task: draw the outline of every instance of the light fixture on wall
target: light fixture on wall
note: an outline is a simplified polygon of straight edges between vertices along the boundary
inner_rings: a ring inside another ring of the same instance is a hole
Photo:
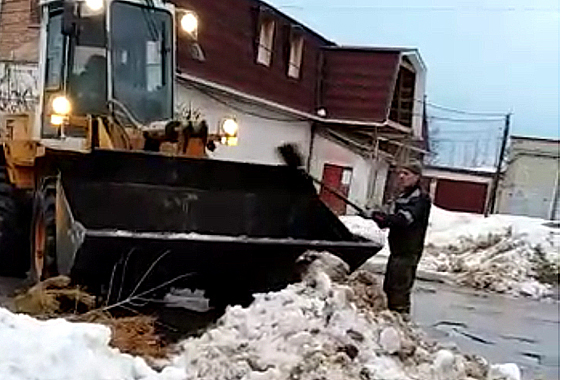
[[[206,58],[202,47],[198,41],[198,35],[200,27],[200,19],[196,12],[186,9],[176,9],[177,19],[182,36],[186,37],[188,44],[187,49],[192,59],[202,62],[204,62]]]
[[[184,12],[180,19],[180,24],[183,31],[195,37],[197,33],[199,21],[197,16],[194,12],[190,11],[184,11]]]
[[[232,146],[237,145],[238,141],[238,135],[239,125],[237,121],[234,117],[225,117],[220,123],[220,140],[223,145]]]
[[[187,36],[195,40],[196,40],[198,36],[198,32],[200,25],[200,21],[197,13],[191,10],[185,9],[176,9],[177,18],[182,33]]]

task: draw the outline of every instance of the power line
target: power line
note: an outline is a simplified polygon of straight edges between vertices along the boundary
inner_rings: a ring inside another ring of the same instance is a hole
[[[474,143],[483,139],[479,138],[460,139],[440,138],[434,138],[435,143],[436,142],[453,143]]]
[[[460,121],[471,122],[493,122],[504,121],[504,117],[498,118],[500,117],[479,118],[475,119],[465,118],[457,119],[459,118],[452,118],[434,115],[428,114],[427,112],[426,117],[430,119],[440,120],[451,121],[455,121],[462,122]],[[423,117],[424,115],[421,113],[410,113],[410,115],[415,116],[419,116]]]
[[[453,122],[457,122],[462,123],[460,122],[469,123],[483,123],[488,122],[486,123],[497,122],[504,122],[504,118],[500,118],[490,119],[492,118],[484,119],[461,119],[444,117],[427,115],[427,118],[430,120],[444,121]]]
[[[506,113],[489,112],[478,112],[463,110],[447,106],[443,106],[432,102],[429,102],[423,99],[414,99],[414,101],[421,103],[425,103],[426,105],[431,107],[437,109],[454,113],[466,115],[479,116],[493,116],[497,117],[501,116],[503,121]]]
[[[267,120],[283,122],[299,122],[309,120],[304,118],[278,118],[264,115],[246,110],[235,106],[228,102],[221,99],[210,92],[194,84],[189,84],[194,88],[205,95],[219,103],[223,105],[236,111],[260,118]],[[495,122],[501,122],[505,119],[463,119],[447,118],[435,116],[427,116],[431,120],[436,120],[454,122],[474,123]]]
[[[221,99],[210,92],[192,83],[184,81],[191,87],[205,95],[215,101],[229,108],[241,113],[260,118],[266,120],[282,122],[299,122],[306,121],[309,119],[301,118],[279,118],[262,115],[257,113],[246,110],[240,107],[237,107],[228,102]]]
[[[442,106],[432,103],[427,103],[427,105],[433,108],[454,113],[466,115],[479,116],[503,116],[504,118],[505,113],[498,113],[476,112],[461,110],[449,107]]]
[[[313,10],[314,12],[319,11],[328,12],[351,11],[378,11],[423,12],[478,12],[482,13],[503,12],[536,12],[559,13],[561,8],[553,7],[495,7],[473,6],[463,6],[459,7],[443,6],[378,6],[374,5],[360,6],[327,6],[323,5],[313,6],[287,5],[275,6],[279,9],[292,9],[300,11]]]
[[[488,134],[492,132],[495,133],[501,132],[499,128],[495,129],[491,128],[492,129],[486,129],[472,130],[468,129],[460,130],[444,130],[432,131],[433,133],[438,135],[443,134]]]

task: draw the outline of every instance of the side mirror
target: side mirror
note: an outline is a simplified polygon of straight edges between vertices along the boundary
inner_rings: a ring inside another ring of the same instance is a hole
[[[72,36],[76,34],[77,28],[78,17],[76,13],[76,3],[69,1],[63,1],[62,27],[61,33],[64,35]]]

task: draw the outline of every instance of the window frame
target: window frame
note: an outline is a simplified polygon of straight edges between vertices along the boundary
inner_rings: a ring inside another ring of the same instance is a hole
[[[276,24],[275,20],[270,17],[263,17],[260,22],[259,27],[259,33],[257,43],[256,63],[262,65],[266,67],[271,67],[273,55],[275,34],[276,30]]]
[[[289,44],[290,44],[288,57],[287,68],[287,77],[298,80],[301,76],[303,63],[304,53],[304,47],[305,41],[303,33],[292,31],[290,35]]]

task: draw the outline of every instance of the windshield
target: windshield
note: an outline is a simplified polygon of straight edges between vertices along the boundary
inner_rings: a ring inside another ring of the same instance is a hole
[[[172,56],[171,52],[172,40],[172,23],[171,16],[168,12],[122,2],[113,2],[111,6],[111,35],[112,83],[113,98],[123,103],[138,121],[145,123],[152,121],[170,119],[173,111],[172,96],[173,83]]]
[[[46,68],[45,87],[54,90],[59,90],[62,83],[62,75],[64,51],[64,37],[61,32],[62,24],[62,13],[59,12],[51,14],[47,26],[47,41],[46,64]]]
[[[86,115],[91,114],[95,115],[106,114],[107,92],[107,88],[105,34],[105,25],[103,13],[95,15],[82,15],[78,24],[78,30],[74,39],[72,39],[71,60],[69,79],[69,93],[73,103],[73,114],[78,115]]]
[[[75,33],[70,36],[62,34],[63,12],[58,3],[51,3],[49,7],[49,18],[47,27],[46,69],[45,73],[44,108],[48,110],[54,96],[63,94],[68,97],[71,105],[72,115],[84,116],[106,114],[107,95],[106,54],[105,43],[106,39],[104,13],[100,13],[88,15],[85,11],[77,21]],[[42,133],[45,137],[57,136],[59,129],[50,124],[48,111],[44,116],[44,121]],[[80,137],[85,133],[80,130],[67,130],[66,135]]]
[[[58,4],[54,3],[49,6],[49,20],[47,26],[47,45],[46,56],[44,109],[49,109],[50,104],[55,96],[63,94],[69,98],[73,115],[83,116],[88,115],[101,115],[106,113],[107,95],[106,55],[105,42],[105,23],[103,14],[91,15],[83,15],[76,24],[76,33],[71,36],[66,36],[62,33],[63,15],[62,10]],[[47,111],[44,115],[44,122],[42,131],[43,137],[53,137],[58,135],[60,129],[53,126],[49,121],[49,115]],[[77,129],[65,131],[68,136],[80,137],[84,136],[84,131]]]

